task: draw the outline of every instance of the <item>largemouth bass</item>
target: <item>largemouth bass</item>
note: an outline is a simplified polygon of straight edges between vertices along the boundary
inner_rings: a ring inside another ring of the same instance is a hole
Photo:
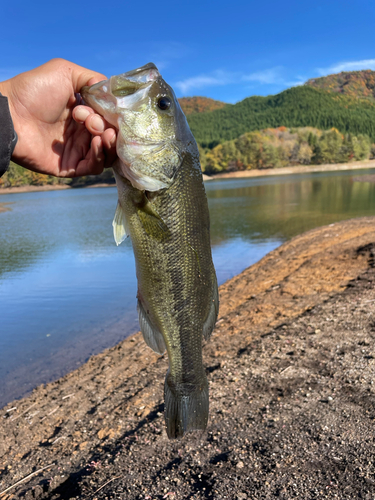
[[[81,93],[86,103],[99,113],[117,130],[117,152],[119,158],[113,166],[119,199],[113,223],[114,235],[117,245],[130,235],[135,256],[138,285],[138,310],[140,327],[145,341],[157,353],[168,352],[169,368],[165,382],[165,418],[168,438],[177,438],[192,430],[204,430],[207,424],[209,407],[208,384],[202,360],[202,338],[208,339],[216,322],[218,311],[218,293],[216,276],[211,255],[208,206],[200,169],[198,148],[172,89],[162,78],[154,64],[150,63],[145,66],[82,89]]]

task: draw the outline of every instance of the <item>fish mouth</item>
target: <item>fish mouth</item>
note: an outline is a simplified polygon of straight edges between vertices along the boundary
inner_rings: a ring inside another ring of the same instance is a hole
[[[158,69],[154,63],[151,62],[141,67],[119,75],[119,78],[129,79],[135,81],[149,82],[155,80],[161,76]]]
[[[114,110],[117,104],[117,100],[134,94],[140,90],[146,91],[161,76],[156,66],[152,62],[141,67],[116,76],[112,76],[109,80],[105,80],[97,83],[91,86],[85,86],[81,88],[80,93],[85,103],[93,108],[95,111],[99,112],[104,108]]]
[[[90,100],[90,96],[94,96],[97,98],[103,98],[104,94],[108,94],[110,93],[117,97],[121,97],[135,93],[138,90],[148,86],[161,76],[157,68],[154,63],[149,63],[141,67],[116,76],[112,76],[109,80],[105,80],[97,83],[91,86],[85,86],[81,88],[80,93],[84,100]]]

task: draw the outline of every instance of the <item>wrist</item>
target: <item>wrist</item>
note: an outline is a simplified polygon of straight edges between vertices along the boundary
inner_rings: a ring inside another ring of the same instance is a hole
[[[17,140],[17,134],[15,134],[13,123],[10,111],[8,97],[0,92],[0,178],[8,168]],[[4,92],[4,87],[2,84],[0,90]]]
[[[11,98],[11,90],[10,79],[4,82],[0,82],[0,94],[8,99],[8,103],[9,111],[13,129],[12,139],[10,146],[10,156],[13,157],[14,151],[16,147],[18,140],[18,135],[16,129],[14,117],[15,114]]]

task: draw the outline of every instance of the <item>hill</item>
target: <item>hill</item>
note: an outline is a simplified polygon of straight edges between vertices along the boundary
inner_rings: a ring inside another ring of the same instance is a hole
[[[186,116],[194,113],[208,112],[228,106],[224,102],[205,97],[196,96],[194,97],[185,97],[178,99],[181,107]]]
[[[343,72],[322,77],[308,80],[305,85],[324,90],[343,94],[351,97],[364,98],[375,100],[375,71],[369,70],[364,70],[360,71]]]
[[[306,85],[285,90],[278,95],[264,97],[256,96],[247,98],[237,104],[229,106],[210,112],[195,114],[188,116],[188,122],[197,141],[203,147],[212,147],[224,141],[234,139],[247,132],[269,128],[274,128],[282,126],[291,127],[301,127],[310,126],[325,130],[335,127],[342,133],[365,134],[375,141],[375,102],[368,99],[359,99],[315,88]]]

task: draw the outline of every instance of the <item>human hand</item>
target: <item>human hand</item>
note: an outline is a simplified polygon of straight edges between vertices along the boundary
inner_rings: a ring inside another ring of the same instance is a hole
[[[81,105],[81,98],[78,94],[83,85],[91,85],[107,78],[103,74],[94,72],[63,59],[53,59],[45,64],[28,72],[22,73],[9,80],[0,83],[0,92],[8,97],[9,107],[18,139],[12,158],[15,162],[33,171],[60,177],[72,177],[97,174],[101,173],[105,167],[110,167],[116,158],[116,132],[107,122],[90,107]]]

